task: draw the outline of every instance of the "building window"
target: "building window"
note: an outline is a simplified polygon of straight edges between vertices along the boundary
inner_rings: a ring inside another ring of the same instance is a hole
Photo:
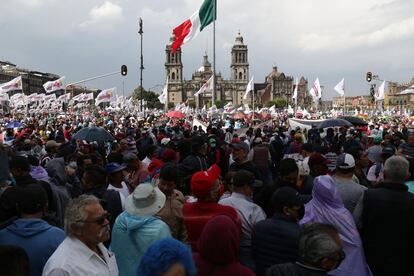
[[[175,72],[172,72],[171,77],[172,80],[175,80]]]
[[[239,72],[239,79],[242,80],[243,79],[243,75],[242,72]]]

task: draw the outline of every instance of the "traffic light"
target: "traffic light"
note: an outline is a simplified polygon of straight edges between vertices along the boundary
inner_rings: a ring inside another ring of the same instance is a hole
[[[127,66],[126,65],[122,65],[121,68],[121,74],[122,76],[126,76],[127,74]]]
[[[367,72],[366,75],[366,80],[367,82],[371,82],[372,80],[372,72]]]

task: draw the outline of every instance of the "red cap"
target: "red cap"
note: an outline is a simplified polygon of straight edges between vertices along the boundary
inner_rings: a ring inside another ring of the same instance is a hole
[[[211,189],[215,181],[219,178],[221,171],[221,169],[215,164],[214,164],[206,171],[201,171],[197,172],[192,176],[191,183],[191,189],[193,194],[198,198],[203,198],[207,196]]]

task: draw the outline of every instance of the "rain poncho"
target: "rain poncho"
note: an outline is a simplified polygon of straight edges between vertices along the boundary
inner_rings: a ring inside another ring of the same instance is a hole
[[[112,230],[112,236],[110,248],[115,254],[120,276],[135,276],[137,268],[144,254],[153,243],[161,239],[171,237],[170,231],[168,225],[162,221],[162,220],[152,216],[140,216],[140,217],[129,214],[125,211],[117,217]]]
[[[343,276],[355,275],[362,276],[368,276],[372,274],[366,262],[361,239],[352,216],[344,206],[334,181],[328,174],[315,178],[312,195],[313,199],[305,205],[305,215],[300,224],[312,223],[313,222],[327,223],[335,226],[339,233],[342,243],[343,249],[346,254],[346,257],[337,269],[329,272],[328,275]]]

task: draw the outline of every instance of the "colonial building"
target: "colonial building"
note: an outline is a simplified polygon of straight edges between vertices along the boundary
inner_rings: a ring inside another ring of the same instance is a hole
[[[182,51],[180,47],[175,53],[171,53],[171,43],[174,38],[170,38],[170,42],[166,47],[165,73],[168,80],[168,91],[167,104],[174,105],[185,101],[194,102],[197,107],[201,107],[208,104],[212,99],[212,91],[208,91],[198,96],[194,96],[204,83],[209,80],[213,73],[211,64],[206,53],[203,58],[202,67],[192,74],[191,80],[187,80],[183,79]],[[220,72],[216,72],[216,91],[215,100],[224,103],[231,102],[236,105],[246,103],[250,103],[249,99],[244,100],[243,98],[249,78],[248,47],[244,44],[243,37],[239,34],[236,38],[231,51],[230,78],[227,80],[223,78]]]
[[[407,109],[414,110],[414,93],[409,93],[399,94],[410,87],[414,84],[414,77],[409,82],[400,84],[395,82],[388,82],[388,90],[385,94],[384,101],[384,107],[391,110],[400,110]]]
[[[55,80],[59,78],[59,76],[55,74],[39,72],[40,71],[33,71],[26,69],[20,68],[16,65],[12,63],[4,61],[0,61],[0,83],[4,83],[9,81],[21,75],[23,84],[23,93],[27,95],[33,93],[44,93],[45,91],[43,87],[43,84],[48,81]],[[22,91],[17,90],[15,91],[11,91],[9,95],[12,95],[16,93],[21,93]]]
[[[368,95],[364,95],[360,96],[350,96],[343,98],[345,97],[333,97],[332,100],[332,108],[339,110],[344,109],[345,107],[345,112],[350,111],[354,111],[356,108],[359,112],[363,113],[369,110],[369,111],[374,109],[375,105],[376,104],[372,101],[372,97]]]

